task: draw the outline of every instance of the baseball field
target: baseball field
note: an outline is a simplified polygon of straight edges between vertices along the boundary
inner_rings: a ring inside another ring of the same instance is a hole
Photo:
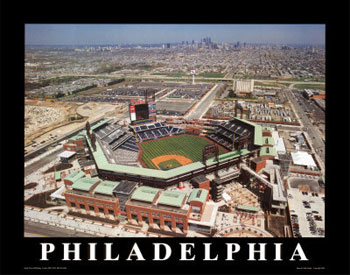
[[[202,152],[205,145],[212,143],[204,138],[197,136],[183,135],[160,139],[146,142],[139,144],[142,149],[142,155],[141,159],[144,164],[149,168],[159,169],[163,170],[167,170],[202,160]],[[219,147],[219,154],[222,154],[226,152]]]

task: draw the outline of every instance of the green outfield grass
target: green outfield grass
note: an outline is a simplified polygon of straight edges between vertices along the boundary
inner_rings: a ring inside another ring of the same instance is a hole
[[[176,136],[144,143],[140,144],[144,151],[142,154],[142,160],[146,165],[147,167],[157,169],[157,167],[153,164],[152,159],[164,155],[178,155],[183,156],[190,159],[194,162],[202,160],[202,153],[204,146],[211,143],[203,138],[195,136],[179,135],[181,136]],[[225,153],[225,151],[219,148],[219,154]]]

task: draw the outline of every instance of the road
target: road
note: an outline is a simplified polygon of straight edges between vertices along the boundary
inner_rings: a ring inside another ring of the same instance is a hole
[[[211,103],[215,98],[216,97],[216,93],[224,84],[222,83],[220,83],[215,86],[217,87],[214,86],[207,96],[201,100],[192,112],[185,117],[187,119],[198,119],[206,112],[209,107]]]
[[[191,80],[193,76],[177,77],[169,77],[162,75],[141,76],[137,75],[136,76],[130,75],[117,74],[113,75],[107,74],[99,74],[95,75],[91,74],[53,74],[47,73],[45,74],[40,74],[42,75],[40,76],[45,75],[48,77],[56,77],[77,76],[83,76],[98,77],[119,78],[130,78],[141,79],[148,80],[146,79],[173,80]],[[295,84],[323,84],[326,82],[299,81],[277,80],[271,80],[253,79],[254,81],[273,82]],[[202,77],[197,79],[199,81],[203,80],[216,81],[231,81],[233,80],[232,76],[231,78],[208,78]]]
[[[25,174],[26,176],[31,174],[36,171],[42,167],[46,164],[51,162],[52,161],[57,158],[58,154],[59,154],[64,151],[63,145],[62,148],[48,155],[37,161],[32,164],[31,164],[26,167],[25,168]]]
[[[29,160],[34,158],[42,154],[48,150],[48,148],[52,146],[52,144],[57,143],[74,136],[79,132],[85,128],[85,122],[83,125],[67,133],[59,138],[44,144],[39,147],[25,156],[25,161],[29,161]],[[101,116],[91,121],[89,119],[89,122],[91,126],[103,118],[103,116]]]
[[[312,145],[316,153],[320,156],[321,160],[325,163],[325,144],[322,139],[319,130],[312,123],[311,119],[306,115],[305,111],[306,111],[310,108],[308,101],[300,95],[295,93],[289,88],[286,92],[286,95],[289,100],[294,106],[295,109],[298,114],[298,115],[301,120],[304,127],[303,129],[309,136],[312,141]]]
[[[61,228],[60,228],[53,226],[29,221],[25,221],[24,226],[24,236],[27,237],[95,237],[94,235],[86,234],[88,233],[79,232],[72,230]]]

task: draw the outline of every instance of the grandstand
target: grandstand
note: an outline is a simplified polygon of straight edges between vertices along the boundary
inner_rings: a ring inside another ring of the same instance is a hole
[[[137,140],[140,142],[146,141],[154,139],[176,135],[184,134],[185,130],[183,129],[170,126],[167,126],[166,123],[162,122],[155,122],[157,123],[146,124],[134,127],[129,126],[135,131],[135,132],[137,136]]]
[[[227,122],[218,123],[216,128],[215,133],[209,133],[205,136],[229,150],[233,150],[233,142],[237,147],[243,139],[248,141],[244,143],[243,147],[250,150],[254,149],[253,140],[256,135],[254,135],[256,125],[252,125],[242,120],[236,118]],[[233,140],[234,137],[234,142]]]
[[[115,164],[131,166],[139,167],[138,158],[138,152],[125,149],[121,147],[120,147],[114,152],[116,157],[114,158],[115,162]]]
[[[129,141],[129,139],[133,137],[132,133],[128,132],[115,122],[113,123],[106,124],[101,124],[94,128],[93,131],[97,137],[105,146],[113,151],[117,150],[117,149],[125,143]],[[132,146],[132,142],[129,142],[129,147],[128,145],[124,146],[131,149],[132,148],[136,149]]]

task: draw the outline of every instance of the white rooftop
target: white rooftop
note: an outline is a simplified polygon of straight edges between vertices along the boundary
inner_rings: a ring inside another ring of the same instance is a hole
[[[272,136],[274,140],[274,145],[276,153],[277,156],[277,153],[285,153],[286,151],[285,145],[283,139],[284,138],[279,137],[278,133],[277,131],[273,131],[272,134]]]
[[[315,167],[317,166],[315,162],[314,161],[312,156],[306,152],[302,151],[297,151],[299,152],[292,152],[291,154],[293,162],[293,164],[298,165],[307,166],[311,166]]]
[[[57,156],[60,158],[69,158],[76,154],[76,152],[72,151],[63,151],[62,153]]]
[[[65,198],[66,197],[62,196],[63,191],[65,191],[65,187],[64,185],[60,187],[60,188],[50,195],[50,197],[55,198],[56,198],[60,199],[65,200]]]
[[[231,198],[228,194],[224,192],[222,195],[225,201],[227,202],[231,200]]]

